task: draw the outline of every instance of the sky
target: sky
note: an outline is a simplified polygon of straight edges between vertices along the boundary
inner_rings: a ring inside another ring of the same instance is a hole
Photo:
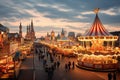
[[[120,31],[120,0],[0,0],[0,23],[9,28],[11,33],[16,32],[20,31],[19,30],[20,21],[22,24],[23,36],[25,36],[26,32],[26,26],[30,24],[31,20],[33,20],[35,33],[37,37],[45,36],[47,33],[48,32],[50,33],[53,29],[56,33],[56,35],[61,32],[62,28],[64,28],[67,33],[70,32],[72,32],[84,34],[91,26],[93,22],[95,17],[95,13],[92,11],[96,8],[100,8],[98,15],[104,26],[109,32],[114,31]]]

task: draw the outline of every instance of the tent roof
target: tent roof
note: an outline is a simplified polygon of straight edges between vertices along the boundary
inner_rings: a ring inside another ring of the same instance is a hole
[[[84,35],[85,36],[107,36],[111,35],[105,28],[102,24],[98,16],[98,15],[97,13],[94,21],[91,27]]]

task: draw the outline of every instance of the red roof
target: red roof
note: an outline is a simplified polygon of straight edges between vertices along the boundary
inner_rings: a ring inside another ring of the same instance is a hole
[[[101,22],[97,14],[96,15],[95,19],[91,27],[84,35],[87,36],[107,36],[111,35],[104,27]]]

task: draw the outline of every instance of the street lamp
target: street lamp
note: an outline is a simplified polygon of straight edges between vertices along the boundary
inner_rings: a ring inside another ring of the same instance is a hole
[[[1,32],[1,34],[4,34],[4,32]]]

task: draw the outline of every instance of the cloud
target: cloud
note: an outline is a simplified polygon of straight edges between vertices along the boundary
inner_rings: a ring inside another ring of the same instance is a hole
[[[119,28],[120,23],[119,25],[104,25],[105,27],[108,31],[109,32],[116,31],[120,31],[120,26]]]
[[[119,6],[120,1],[109,0],[109,5],[107,0],[92,0],[94,1],[86,0],[87,1],[81,0],[74,0],[76,1],[68,0],[11,0],[7,1],[5,0],[1,0],[0,5],[0,23],[1,23],[6,26],[9,27],[11,32],[15,32],[18,31],[19,28],[18,27],[20,23],[21,21],[22,23],[24,36],[26,32],[26,26],[30,24],[30,20],[33,19],[34,23],[34,26],[36,33],[37,36],[42,36],[42,33],[44,36],[46,32],[51,32],[49,31],[53,29],[56,32],[60,32],[61,30],[61,28],[65,28],[67,31],[67,32],[71,31],[75,31],[77,33],[84,33],[90,26],[94,20],[94,16],[95,16],[94,12],[92,10],[97,7],[101,8],[100,9],[99,17],[103,23],[103,25],[107,25],[108,30],[113,31],[118,29],[120,30],[117,24],[120,22],[120,18],[119,20],[120,14],[120,4]]]
[[[55,9],[62,12],[69,12],[73,10],[71,9],[65,8],[65,5],[61,4],[56,4],[52,5],[47,3],[48,4],[43,3],[40,3],[36,5],[41,7],[45,7],[49,8],[47,7]]]
[[[77,16],[74,17],[76,18],[85,19],[88,18],[80,15],[79,15]]]
[[[117,8],[113,7],[115,8],[104,9],[106,10],[100,9],[99,13],[101,13],[112,16],[120,15],[120,7],[118,8]],[[84,11],[86,12],[81,12],[82,15],[95,14],[93,11]]]
[[[88,11],[84,12],[81,12],[82,15],[94,14],[94,12],[92,11]]]
[[[112,8],[111,8],[107,10],[103,10],[100,12],[108,15],[113,16],[114,16],[120,13],[117,13],[116,9]]]

